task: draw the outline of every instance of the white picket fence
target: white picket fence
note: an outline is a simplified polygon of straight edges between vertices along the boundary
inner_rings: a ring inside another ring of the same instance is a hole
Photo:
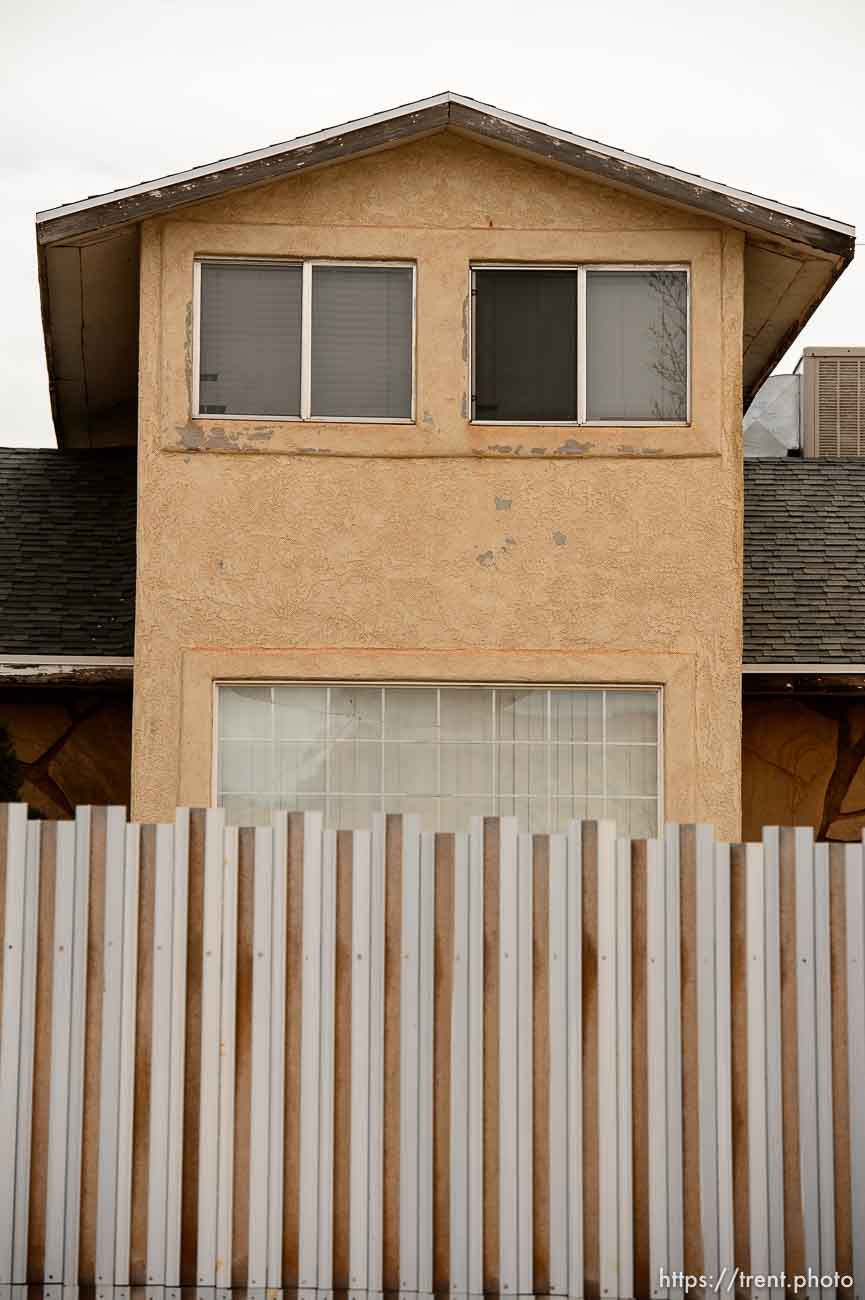
[[[370,831],[328,832],[317,814],[277,814],[268,828],[226,829],[221,811],[178,811],[174,825],[132,826],[121,809],[80,809],[74,823],[29,822],[22,804],[0,811],[2,1025],[0,1040],[0,1284],[299,1289],[303,1291],[680,1299],[686,1274],[775,1300],[807,1269],[817,1276],[799,1290],[814,1298],[865,1290],[865,891],[862,845],[815,845],[810,831],[766,829],[762,844],[718,844],[709,827],[667,827],[663,840],[617,839],[613,823],[574,823],[564,835],[528,836],[510,818],[478,820],[469,834],[423,834],[415,817],[377,818]]]

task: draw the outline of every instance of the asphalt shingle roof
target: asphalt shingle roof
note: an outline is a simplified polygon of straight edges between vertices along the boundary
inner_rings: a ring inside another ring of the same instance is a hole
[[[865,663],[865,459],[785,459],[745,460],[744,663]]]
[[[0,447],[0,655],[129,656],[133,654],[135,579],[136,461],[135,448],[65,451]]]

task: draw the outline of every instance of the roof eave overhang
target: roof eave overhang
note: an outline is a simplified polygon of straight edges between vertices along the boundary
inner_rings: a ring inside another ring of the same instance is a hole
[[[722,219],[843,257],[849,255],[855,231],[849,225],[722,185],[453,94],[446,94],[255,152],[137,186],[37,213],[37,238],[42,245],[125,225],[234,190],[260,185],[285,176],[399,144],[450,127],[473,136],[509,146],[560,165],[698,209]]]
[[[36,224],[43,323],[54,422],[61,445],[87,445],[89,437],[68,414],[56,368],[53,310],[49,290],[49,249],[83,245],[136,229],[141,222],[231,192],[265,185],[274,181],[396,146],[449,129],[470,137],[655,199],[701,212],[745,231],[753,239],[792,249],[823,264],[819,284],[812,285],[804,297],[789,303],[790,323],[780,336],[761,340],[745,370],[745,404],[774,367],[853,256],[855,231],[847,224],[740,191],[452,93],[446,93],[304,137],[129,188],[40,212]]]

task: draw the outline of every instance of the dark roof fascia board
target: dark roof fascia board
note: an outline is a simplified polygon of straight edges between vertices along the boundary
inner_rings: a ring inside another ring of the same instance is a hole
[[[753,663],[743,663],[741,671],[746,675],[796,674],[801,675],[865,675],[865,663],[849,662],[837,662],[809,664],[791,661],[787,662]]]
[[[37,236],[40,243],[52,243],[128,224],[237,189],[247,188],[325,164],[385,148],[448,128],[539,156],[549,162],[595,175],[606,181],[650,193],[662,201],[678,203],[744,227],[803,244],[833,257],[851,258],[855,231],[847,224],[723,185],[628,153],[449,92],[263,149],[103,195],[37,213]]]
[[[359,125],[352,124],[245,155],[76,204],[37,213],[37,238],[40,244],[47,244],[133,223],[236,190],[254,187],[323,165],[368,154],[443,130],[448,124],[448,103],[443,102],[396,114],[382,114]]]
[[[548,162],[595,175],[602,180],[652,194],[661,201],[671,202],[706,212],[722,220],[802,244],[834,256],[853,257],[854,228],[729,187],[560,132],[540,128],[539,124],[501,112],[484,113],[455,102],[451,108],[450,125],[474,136],[483,137],[541,157]]]

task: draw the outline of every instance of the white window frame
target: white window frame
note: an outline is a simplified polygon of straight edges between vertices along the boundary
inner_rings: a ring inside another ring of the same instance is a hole
[[[293,686],[329,688],[425,688],[434,689],[471,688],[501,690],[516,689],[605,692],[610,691],[654,691],[657,696],[657,819],[658,835],[662,834],[665,818],[665,688],[661,682],[603,682],[599,683],[534,681],[511,681],[421,680],[320,678],[230,678],[214,679],[212,686],[211,770],[209,802],[211,807],[217,807],[219,796],[219,693],[221,688],[234,686],[259,687],[284,687]],[[606,757],[604,763],[604,792],[599,797],[606,799]],[[605,734],[601,742],[606,753],[607,743]],[[493,715],[495,720],[495,696],[493,696]],[[626,744],[631,742],[608,742]]]
[[[691,425],[692,351],[691,330],[691,272],[688,263],[556,263],[488,262],[472,261],[469,270],[470,333],[471,349],[469,368],[470,425],[512,427],[664,427],[685,428]],[[474,418],[476,396],[476,273],[487,270],[506,271],[559,271],[577,274],[577,420],[495,420]],[[587,339],[586,282],[587,273],[595,271],[614,272],[639,272],[672,271],[684,272],[686,276],[686,344],[687,374],[685,420],[603,420],[587,418],[586,395],[586,343]]]
[[[385,424],[408,425],[416,423],[417,266],[415,262],[402,260],[245,257],[200,255],[193,260],[193,419],[226,421],[231,420],[326,424]],[[302,270],[301,337],[301,415],[215,414],[201,411],[200,391],[201,265],[225,262],[240,265],[271,266],[299,266]],[[311,414],[312,350],[312,270],[317,266],[408,269],[412,272],[411,353],[411,411],[408,417],[315,416]]]

